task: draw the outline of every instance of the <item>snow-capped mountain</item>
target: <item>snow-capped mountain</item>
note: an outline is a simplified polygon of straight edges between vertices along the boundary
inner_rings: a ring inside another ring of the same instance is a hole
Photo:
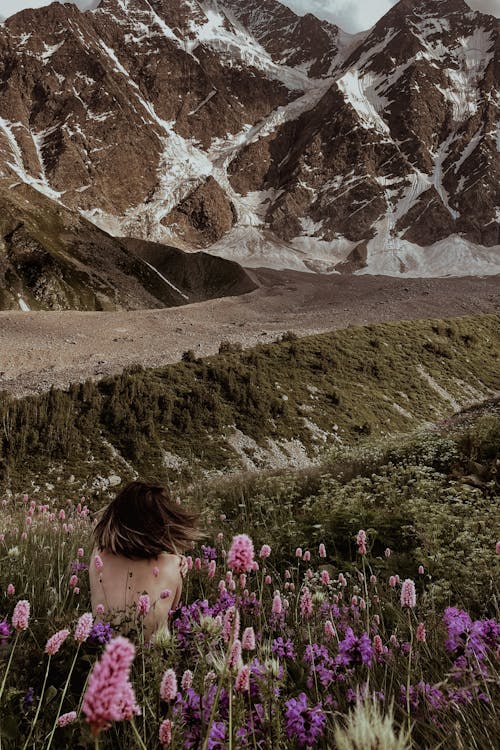
[[[0,176],[7,180],[24,182],[115,235],[162,241],[185,248],[202,248],[250,266],[288,267],[306,270],[439,276],[500,273],[500,254],[498,220],[498,20],[471,10],[463,0],[401,0],[369,32],[353,36],[311,15],[299,17],[275,0],[102,0],[96,9],[82,13],[74,6],[55,3],[47,8],[22,11],[0,26]]]

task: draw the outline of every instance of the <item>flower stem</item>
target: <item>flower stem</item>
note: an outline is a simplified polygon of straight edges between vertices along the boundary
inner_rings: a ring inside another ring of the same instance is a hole
[[[141,750],[147,750],[147,748],[137,729],[137,728],[133,719],[130,721],[134,733]]]
[[[50,750],[58,720],[62,708],[69,684],[77,659],[80,650],[81,644],[79,643],[76,651],[64,686],[63,691],[56,715],[56,716],[48,742],[45,750]]]
[[[16,635],[14,643],[10,654],[9,659],[0,689],[0,702],[2,697],[4,690],[7,678],[11,665],[13,656],[17,643],[19,635],[19,631],[16,631]]]
[[[40,695],[36,712],[34,719],[31,725],[28,737],[23,747],[23,750],[27,748],[31,738],[38,719],[42,704],[47,681],[50,667],[51,659],[51,655],[49,655],[43,683],[41,693]]]

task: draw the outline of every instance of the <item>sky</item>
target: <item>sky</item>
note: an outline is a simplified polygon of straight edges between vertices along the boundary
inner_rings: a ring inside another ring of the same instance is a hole
[[[331,20],[346,31],[353,33],[368,29],[394,5],[397,0],[281,0],[298,13],[312,12],[319,17]],[[0,17],[4,18],[26,7],[39,7],[49,4],[49,0],[0,0]],[[466,0],[472,8],[500,16],[500,0]],[[83,9],[97,3],[97,0],[72,0]]]

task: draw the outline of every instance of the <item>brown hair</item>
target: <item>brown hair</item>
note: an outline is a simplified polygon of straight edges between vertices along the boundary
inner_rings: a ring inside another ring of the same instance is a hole
[[[94,540],[99,550],[106,550],[132,558],[153,558],[164,552],[177,554],[186,550],[194,540],[200,539],[202,535],[197,526],[199,515],[186,510],[171,500],[168,490],[159,485],[135,481],[126,485],[105,509],[94,530]]]

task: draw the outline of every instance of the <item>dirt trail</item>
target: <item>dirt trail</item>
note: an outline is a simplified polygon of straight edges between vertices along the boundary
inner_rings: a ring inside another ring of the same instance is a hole
[[[354,325],[393,320],[432,317],[450,317],[500,310],[500,278],[401,279],[388,277],[358,276],[323,276],[293,272],[259,270],[254,272],[262,287],[245,296],[219,299],[170,309],[109,313],[69,312],[0,312],[0,389],[18,395],[45,390],[52,386],[67,387],[69,383],[116,373],[135,362],[150,368],[178,361],[185,350],[191,349],[199,356],[215,353],[221,340],[239,341],[245,347],[272,340],[287,330],[306,335]]]

